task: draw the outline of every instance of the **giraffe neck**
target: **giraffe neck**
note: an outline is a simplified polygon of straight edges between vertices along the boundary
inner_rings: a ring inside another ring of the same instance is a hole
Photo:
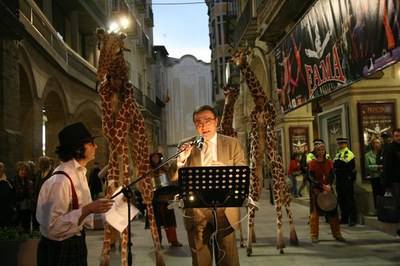
[[[121,53],[121,56],[120,56],[111,63],[110,68],[108,72],[109,75],[114,78],[118,78],[116,77],[127,79],[128,77],[128,69],[126,65],[125,60],[123,56],[123,53]]]
[[[263,90],[263,89],[258,79],[250,67],[250,65],[246,62],[245,61],[240,69],[242,74],[243,75],[250,92],[252,96],[264,96],[267,103],[268,99],[267,96]]]
[[[236,102],[235,96],[231,95],[227,95],[225,99],[225,105],[224,103],[223,113],[221,119],[221,125],[223,129],[229,129],[233,128],[233,119],[235,100]],[[230,93],[234,93],[232,92],[227,92]]]

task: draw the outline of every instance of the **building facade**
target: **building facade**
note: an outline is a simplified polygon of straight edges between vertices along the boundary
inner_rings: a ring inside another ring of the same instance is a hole
[[[1,80],[0,85],[0,161],[4,162],[8,173],[13,173],[15,163],[20,160],[30,160],[37,161],[38,157],[44,154],[56,159],[54,151],[58,143],[57,133],[65,126],[74,122],[81,121],[85,123],[93,134],[99,136],[95,141],[98,146],[97,159],[104,166],[108,160],[108,145],[102,136],[100,99],[97,92],[95,77],[98,57],[97,44],[93,33],[99,26],[108,30],[111,21],[123,15],[130,21],[130,27],[120,29],[127,33],[126,46],[132,51],[124,55],[129,69],[129,77],[134,86],[135,98],[140,106],[146,122],[150,150],[157,149],[160,144],[158,133],[163,103],[156,96],[153,66],[155,62],[153,44],[153,15],[150,1],[143,0],[130,2],[105,0],[99,1],[26,0],[12,1],[0,0],[2,16],[1,16],[0,57]]]
[[[349,83],[349,75],[343,83],[329,89],[329,93],[317,96],[311,95],[316,98],[306,102],[299,95],[296,99],[293,91],[283,95],[278,93],[282,88],[279,72],[283,70],[279,66],[282,56],[276,52],[287,43],[293,43],[285,52],[291,56],[290,63],[295,64],[299,62],[296,52],[304,52],[306,44],[323,46],[322,29],[321,24],[327,28],[331,35],[341,37],[331,41],[332,56],[337,48],[341,58],[346,56],[354,60],[356,47],[353,41],[348,48],[353,51],[344,50],[344,46],[340,41],[346,39],[348,23],[353,23],[357,27],[364,24],[355,17],[367,18],[373,12],[383,17],[377,21],[377,25],[383,24],[386,34],[377,35],[383,45],[389,42],[390,32],[388,25],[394,25],[399,18],[399,7],[396,1],[379,1],[379,5],[360,1],[344,1],[314,0],[304,1],[248,0],[222,1],[205,1],[209,9],[209,21],[212,52],[212,77],[214,82],[213,91],[216,101],[215,105],[220,107],[221,89],[228,84],[223,81],[229,79],[224,71],[229,54],[220,51],[227,51],[226,47],[233,49],[239,48],[250,51],[247,60],[260,82],[264,90],[279,112],[277,122],[279,147],[285,166],[289,167],[290,155],[295,151],[313,150],[312,139],[321,138],[326,142],[329,153],[334,155],[337,150],[335,137],[347,137],[350,141],[349,146],[356,156],[357,180],[355,187],[359,213],[366,214],[374,208],[370,183],[364,168],[364,155],[368,148],[369,141],[385,130],[389,131],[399,125],[398,109],[399,71],[400,66],[394,62],[381,67],[378,71],[368,72],[371,65],[367,64],[363,68],[365,75],[360,75]],[[234,78],[236,85],[240,87],[240,95],[235,108],[235,127],[243,137],[242,142],[246,141],[250,126],[249,115],[253,105],[247,86],[240,78]],[[359,45],[364,49],[358,53],[358,58],[374,47],[366,41]],[[314,16],[315,24],[321,28],[308,30],[306,18]],[[343,18],[340,27],[329,29],[333,18]],[[302,39],[295,35],[301,29],[310,35],[310,40]],[[376,54],[370,57],[377,66],[380,59],[386,56],[384,48],[381,56]],[[294,99],[283,107],[282,96],[290,95]],[[318,65],[306,73],[316,72],[316,69],[324,69],[325,65]],[[399,33],[392,27],[396,45]],[[329,16],[324,15],[324,7],[333,11]],[[312,76],[313,81],[323,80],[324,76]],[[362,32],[357,29],[352,31],[352,38]],[[342,68],[346,67],[344,61],[337,62]],[[324,57],[322,61],[327,64],[331,62]],[[395,49],[389,55],[395,57]],[[305,83],[309,77],[304,75]],[[375,39],[367,36],[363,39]],[[328,71],[320,75],[329,75]],[[352,12],[354,16],[346,16]],[[292,83],[298,82],[293,78]],[[315,50],[322,53],[322,49]]]

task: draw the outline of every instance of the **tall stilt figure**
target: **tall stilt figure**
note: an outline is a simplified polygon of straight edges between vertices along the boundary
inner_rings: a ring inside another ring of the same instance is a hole
[[[250,195],[254,201],[259,201],[261,194],[263,175],[262,176],[263,159],[265,151],[267,151],[267,158],[271,166],[273,185],[274,200],[277,217],[277,248],[282,254],[285,247],[283,236],[282,213],[282,205],[284,205],[289,219],[290,229],[290,242],[293,246],[298,244],[298,240],[293,221],[290,205],[291,198],[284,176],[284,169],[281,156],[278,153],[278,147],[276,127],[276,110],[273,104],[269,102],[268,98],[263,89],[259,81],[246,60],[248,55],[244,52],[240,50],[232,54],[231,62],[232,60],[240,70],[246,82],[254,102],[255,106],[251,113],[251,119],[252,123],[250,135],[250,167],[251,171],[250,190]],[[252,243],[255,236],[254,226],[255,210],[250,210],[248,222],[247,254],[249,257],[252,253]]]
[[[225,88],[224,96],[225,94],[225,99],[223,111],[221,119],[220,125],[221,126],[217,129],[218,133],[237,138],[237,132],[233,127],[233,123],[234,107],[237,97],[239,94],[239,87],[229,86]],[[240,246],[243,247],[244,245],[242,228],[241,223],[239,228],[240,236]]]
[[[108,198],[114,193],[116,189],[122,185],[127,186],[130,182],[130,177],[134,176],[138,177],[150,171],[148,145],[145,127],[145,123],[139,107],[134,98],[133,93],[133,85],[128,79],[128,71],[124,57],[124,51],[130,51],[124,45],[125,34],[108,33],[103,29],[97,29],[95,34],[99,41],[99,47],[100,53],[96,79],[101,83],[99,87],[99,94],[101,98],[102,116],[102,127],[103,133],[109,144],[110,155],[109,162],[107,196]],[[149,221],[155,249],[156,265],[164,265],[163,257],[161,251],[160,242],[152,206],[153,190],[150,180],[145,178],[138,183],[141,190],[144,201],[147,206]],[[101,265],[109,266],[110,256],[110,240],[111,234],[116,234],[115,230],[108,224],[105,225],[104,238]],[[122,235],[121,252],[122,260],[121,265],[127,265],[127,250],[128,246],[127,229],[125,229]],[[134,173],[134,166],[136,170]]]

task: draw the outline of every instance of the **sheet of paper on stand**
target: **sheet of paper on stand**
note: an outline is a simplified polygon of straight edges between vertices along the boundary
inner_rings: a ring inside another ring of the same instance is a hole
[[[124,200],[124,196],[122,192],[116,197],[114,199],[114,203],[112,207],[109,211],[105,213],[106,221],[112,226],[120,232],[122,233],[125,228],[127,227],[128,223],[128,205],[126,200]],[[139,211],[136,207],[131,204],[130,205],[131,214],[130,220],[132,220],[139,212]],[[122,188],[122,186],[115,191],[113,195],[114,195],[119,192]]]

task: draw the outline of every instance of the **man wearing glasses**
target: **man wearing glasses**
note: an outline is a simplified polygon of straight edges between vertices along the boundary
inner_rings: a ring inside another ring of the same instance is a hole
[[[198,135],[181,141],[178,146],[178,150],[183,151],[171,166],[173,180],[178,178],[177,172],[177,168],[183,167],[208,166],[245,166],[246,164],[242,147],[237,139],[223,135],[217,133],[218,119],[215,111],[213,107],[207,105],[203,105],[196,108],[193,113],[193,121]],[[211,234],[218,228],[217,237],[217,244],[219,257],[217,260],[221,266],[232,266],[239,265],[239,259],[237,249],[235,230],[239,228],[240,213],[238,208],[217,208],[217,225],[215,225],[212,209],[202,208],[194,208],[190,209],[185,209],[185,214],[184,221],[192,256],[192,265],[213,265],[212,247],[210,243]],[[194,142],[198,136],[204,137],[205,141],[203,148],[201,150],[193,148]]]

